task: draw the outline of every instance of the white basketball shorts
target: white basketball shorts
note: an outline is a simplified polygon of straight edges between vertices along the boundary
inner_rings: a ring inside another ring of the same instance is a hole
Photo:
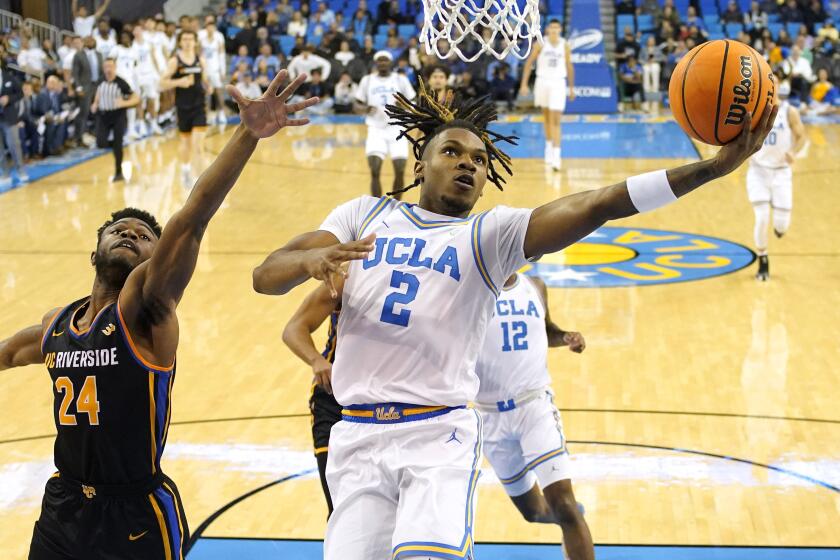
[[[747,173],[747,191],[750,202],[754,204],[763,203],[770,203],[773,208],[783,210],[792,210],[793,201],[792,192],[792,167],[769,168],[750,163]]]
[[[221,69],[217,68],[208,68],[206,72],[206,77],[209,84],[212,89],[220,89],[224,87],[224,81],[222,76]]]
[[[484,447],[486,456],[509,496],[519,496],[529,491],[537,481],[542,489],[553,483],[571,478],[571,465],[564,435],[560,413],[553,402],[553,394],[547,389],[544,395],[519,407],[501,412],[482,412],[484,423]]]
[[[404,137],[397,140],[397,137],[402,130],[398,127],[391,126],[387,127],[382,127],[368,126],[365,147],[366,156],[374,156],[384,159],[389,156],[393,159],[407,159],[409,154],[409,141]]]
[[[332,427],[326,475],[335,509],[329,520],[324,545],[324,560],[397,560],[415,557],[430,558],[472,558],[473,520],[475,516],[476,487],[481,465],[481,416],[474,409],[458,408],[436,415],[413,413],[424,408],[397,404],[395,414],[389,405],[369,420],[351,420],[344,410],[343,419]],[[384,416],[390,419],[378,423],[375,416]],[[411,414],[422,419],[410,420]]]
[[[538,76],[535,82],[534,91],[534,102],[535,106],[548,109],[552,111],[564,111],[566,106],[567,90],[566,78],[558,79],[542,79]]]
[[[137,74],[137,87],[139,95],[141,99],[158,99],[160,94],[159,90],[160,78],[157,74],[153,73]]]

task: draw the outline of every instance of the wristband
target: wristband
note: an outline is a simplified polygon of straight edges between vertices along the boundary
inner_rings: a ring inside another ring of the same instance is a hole
[[[626,182],[628,193],[635,208],[640,212],[644,212],[653,210],[677,200],[669,183],[667,177],[665,169],[651,172],[627,178]]]

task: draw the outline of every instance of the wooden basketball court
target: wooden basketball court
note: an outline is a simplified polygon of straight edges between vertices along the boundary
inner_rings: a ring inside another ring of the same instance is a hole
[[[577,475],[576,490],[597,544],[776,547],[840,547],[840,326],[840,245],[836,237],[840,125],[807,126],[811,150],[794,168],[795,206],[790,234],[770,245],[771,281],[763,285],[753,280],[754,266],[696,280],[617,287],[554,288],[549,291],[551,314],[563,328],[582,331],[589,345],[582,356],[560,349],[550,351],[550,364]],[[190,557],[214,559],[211,540],[240,551],[252,540],[268,539],[276,558],[306,558],[283,553],[290,541],[323,538],[326,514],[313,459],[307,403],[312,373],[280,342],[283,325],[314,282],[276,299],[258,295],[251,289],[251,270],[271,251],[299,232],[316,228],[333,206],[368,191],[363,125],[316,124],[263,141],[206,236],[195,276],[180,307],[181,338],[171,427],[163,465],[182,490],[191,529],[202,537]],[[180,184],[175,138],[139,142],[126,150],[134,171],[128,185],[108,184],[112,156],[101,156],[0,196],[0,338],[39,321],[46,311],[89,292],[94,274],[89,262],[98,227],[113,209],[137,205],[166,220],[189,194]],[[4,558],[24,558],[52,462],[53,427],[51,382],[43,366],[33,366],[0,375],[0,512],[0,549]],[[626,239],[648,240],[653,230],[703,236],[751,247],[753,220],[743,169],[665,209],[618,223]],[[503,194],[487,185],[480,209],[498,204],[533,207],[559,196],[619,181],[628,175],[691,161],[683,158],[577,158],[567,148],[562,172],[547,174],[540,159],[516,159],[511,185]],[[558,543],[562,537],[558,527],[530,525],[522,520],[487,467],[480,486],[476,539],[484,543]],[[629,272],[641,277],[685,280],[661,271],[663,267],[683,275],[714,266],[715,259],[691,260],[691,240],[683,255]],[[615,262],[592,250],[591,246],[569,251],[571,261],[592,265]],[[207,139],[210,154],[218,153],[232,128]],[[520,558],[561,558],[559,548],[547,547]],[[666,143],[654,134],[632,140],[658,150]],[[807,551],[806,557],[838,558],[836,550]],[[770,558],[769,553],[747,549],[741,557]],[[275,481],[281,481],[235,503],[236,499]],[[388,163],[382,184],[391,184]],[[598,142],[619,142],[616,135]]]

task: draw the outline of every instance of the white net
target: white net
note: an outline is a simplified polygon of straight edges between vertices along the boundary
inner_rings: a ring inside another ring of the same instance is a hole
[[[533,40],[542,41],[539,7],[539,0],[424,0],[424,24],[419,38],[427,51],[442,59],[447,59],[456,56],[467,62],[473,61],[483,54],[490,54],[501,60],[511,55],[524,60],[530,53]]]

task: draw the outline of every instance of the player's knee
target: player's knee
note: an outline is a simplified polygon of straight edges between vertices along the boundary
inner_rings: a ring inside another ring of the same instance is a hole
[[[774,211],[773,221],[774,229],[779,233],[785,233],[789,229],[791,220],[791,212],[787,210],[778,210],[778,209]]]
[[[560,525],[572,524],[578,522],[580,517],[580,512],[578,505],[572,492],[560,491],[562,492],[556,492],[546,496],[555,519]]]
[[[394,159],[393,164],[394,170],[396,174],[403,174],[405,170],[406,164],[406,160],[402,159]]]
[[[547,503],[543,501],[540,507],[527,508],[522,510],[521,511],[524,520],[530,523],[545,523],[554,517],[554,513]]]

